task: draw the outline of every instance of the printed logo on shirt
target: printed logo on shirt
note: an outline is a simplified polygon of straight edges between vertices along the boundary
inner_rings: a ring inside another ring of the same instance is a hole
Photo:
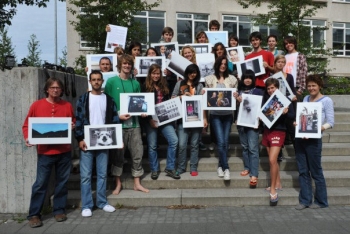
[[[271,143],[274,144],[279,144],[280,140],[280,137],[276,137],[278,136],[271,138]]]

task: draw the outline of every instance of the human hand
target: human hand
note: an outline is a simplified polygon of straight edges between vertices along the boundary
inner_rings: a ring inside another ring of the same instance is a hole
[[[87,151],[87,146],[84,140],[83,140],[79,142],[79,147],[82,151],[86,152],[84,151]]]

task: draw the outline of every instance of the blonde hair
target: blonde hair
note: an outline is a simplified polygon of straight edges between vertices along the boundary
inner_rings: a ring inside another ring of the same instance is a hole
[[[274,60],[274,66],[276,64],[278,60],[283,59],[284,59],[286,63],[286,59],[284,55],[277,55]]]
[[[193,55],[192,54],[192,59],[190,61],[195,64],[197,64],[196,61],[196,54],[194,48],[188,45],[186,46],[184,46],[181,51],[181,54],[184,58],[184,51],[185,49],[189,49],[191,50]]]

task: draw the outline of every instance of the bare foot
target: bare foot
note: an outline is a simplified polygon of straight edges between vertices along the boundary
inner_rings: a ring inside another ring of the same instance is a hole
[[[121,184],[118,184],[115,189],[112,193],[114,195],[118,195],[120,192],[122,187]]]
[[[136,185],[134,183],[134,190],[136,191],[140,191],[145,193],[149,193],[150,190],[145,188],[140,184]]]

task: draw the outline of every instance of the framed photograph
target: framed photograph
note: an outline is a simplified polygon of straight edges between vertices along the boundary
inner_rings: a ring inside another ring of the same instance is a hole
[[[161,56],[164,56],[167,60],[169,55],[170,54],[174,51],[176,51],[179,55],[179,51],[178,42],[170,42],[166,43],[164,42],[162,43],[151,43],[151,47],[155,48]]]
[[[84,128],[84,134],[85,138],[84,140],[87,146],[87,150],[97,150],[110,149],[121,148],[123,147],[122,124],[111,124],[109,125],[85,125]]]
[[[108,80],[109,79],[113,77],[117,76],[120,74],[117,72],[106,72],[102,73],[104,81],[102,85],[102,90],[106,89],[105,88],[105,86]],[[93,90],[92,89],[91,85],[89,81],[90,72],[87,74],[88,86],[89,91]]]
[[[279,90],[276,90],[270,97],[261,109],[260,113],[259,111],[259,116],[264,123],[268,128],[272,128],[271,127],[282,114],[284,108],[288,107],[291,102],[288,98],[283,95]]]
[[[206,110],[235,110],[236,108],[236,100],[233,96],[233,93],[236,92],[236,88],[205,88],[202,90],[205,90],[205,94],[203,96],[203,109]]]
[[[71,144],[72,130],[71,126],[72,122],[72,118],[68,117],[29,117],[28,122],[28,140],[30,144]]]
[[[245,59],[243,48],[244,47],[238,46],[236,47],[234,47],[226,48],[227,53],[227,57],[229,61],[236,64],[238,62],[243,62]]]
[[[257,128],[259,124],[259,120],[258,116],[260,109],[262,101],[262,96],[249,94],[242,94],[242,102],[240,103],[237,121],[237,125],[242,126],[254,128]]]
[[[155,115],[152,115],[152,118],[158,122],[158,126],[162,126],[163,125],[174,121],[178,119],[182,118],[182,108],[181,101],[179,97],[176,97],[155,105]]]
[[[135,66],[134,66],[138,71],[137,77],[147,77],[149,67],[153,64],[158,64],[161,68],[161,74],[166,68],[165,56],[156,56],[154,57],[135,57]]]
[[[275,78],[279,81],[280,85],[280,86],[279,90],[286,96],[291,100],[295,97],[295,96],[290,87],[286,79],[284,78],[283,73],[284,72],[279,72],[270,77]]]
[[[110,31],[111,32],[107,32],[105,47],[105,51],[108,52],[114,52],[114,48],[118,47],[125,48],[125,44],[127,35],[128,28],[126,27],[118,26],[110,24],[109,23]]]
[[[192,96],[182,96],[182,109],[183,117],[182,115],[183,121],[183,127],[186,128],[200,127],[204,127],[203,115],[202,104],[202,95],[194,95]]]
[[[199,68],[201,77],[200,82],[205,82],[205,77],[210,75],[214,74],[214,68],[215,58],[214,54],[210,53],[203,53],[201,54],[196,54],[196,58],[197,64]]]
[[[322,126],[322,103],[320,102],[298,102],[297,104],[296,119],[297,124],[296,126],[295,133],[296,133],[295,137],[298,138],[304,138],[302,137],[311,138],[321,138],[322,136],[321,128]]]
[[[169,60],[167,69],[174,73],[179,77],[184,78],[184,72],[188,65],[192,64],[192,62],[191,62],[176,52],[172,52],[171,54],[171,58]]]
[[[207,53],[211,53],[212,49],[212,47],[211,43],[196,43],[192,44],[185,44],[186,47],[188,45],[195,49],[196,57],[199,54]]]
[[[100,71],[101,70],[99,65],[101,59],[109,59],[111,63],[111,68],[110,72],[117,72],[117,54],[87,54],[86,57],[86,61],[89,74],[92,70],[96,70]]]
[[[241,62],[236,63],[238,76],[241,77],[244,72],[249,69],[254,71],[255,72],[255,76],[259,76],[260,75],[265,74],[265,69],[263,65],[263,59],[261,55]]]
[[[120,114],[128,114],[136,116],[138,115],[138,116],[142,114],[153,115],[155,114],[155,105],[154,94],[153,92],[151,93],[121,93],[120,96]]]
[[[228,47],[228,32],[226,31],[205,31],[206,34],[209,40],[209,42],[213,47],[216,43],[221,42],[226,47]]]

